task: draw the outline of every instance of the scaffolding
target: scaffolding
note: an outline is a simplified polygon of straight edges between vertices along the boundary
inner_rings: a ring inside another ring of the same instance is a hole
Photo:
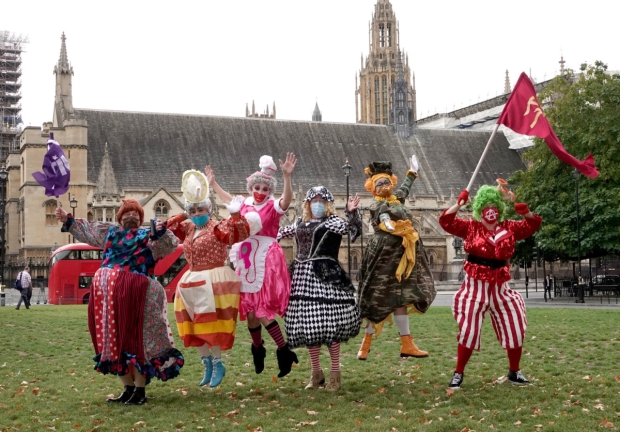
[[[9,151],[14,151],[18,150],[18,146],[17,137],[22,130],[23,122],[21,116],[21,63],[22,45],[29,43],[28,37],[0,30],[0,118],[1,122],[0,129],[0,160],[3,164],[6,159]]]

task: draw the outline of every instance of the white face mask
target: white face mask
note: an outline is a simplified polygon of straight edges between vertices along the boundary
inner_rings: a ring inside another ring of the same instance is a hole
[[[313,216],[317,217],[318,218],[322,218],[325,214],[325,206],[323,203],[319,202],[314,202],[312,203],[311,204],[311,209]]]

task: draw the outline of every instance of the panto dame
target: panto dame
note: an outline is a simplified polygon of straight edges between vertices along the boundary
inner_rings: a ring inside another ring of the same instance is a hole
[[[357,195],[349,199],[345,211],[346,221],[336,215],[333,196],[329,190],[322,186],[311,188],[307,193],[303,205],[303,215],[293,224],[279,229],[278,239],[294,236],[297,246],[297,255],[293,263],[292,286],[288,309],[285,318],[285,325],[289,343],[292,348],[303,346],[308,347],[311,361],[312,371],[311,381],[305,389],[316,388],[325,383],[325,377],[320,365],[320,352],[322,344],[327,346],[331,357],[331,370],[329,380],[325,388],[331,391],[337,391],[341,384],[341,378],[339,358],[340,352],[340,343],[345,342],[359,333],[361,321],[358,307],[355,301],[355,290],[348,275],[341,267],[338,258],[342,236],[349,234],[354,241],[361,231],[361,219],[357,209],[360,200]]]
[[[221,359],[221,351],[231,349],[234,342],[241,284],[239,278],[231,268],[224,264],[228,255],[227,247],[248,237],[250,233],[249,224],[240,213],[243,197],[234,197],[226,207],[230,213],[229,218],[219,222],[210,218],[212,211],[212,205],[209,197],[207,179],[200,171],[191,170],[185,172],[182,181],[182,188],[185,199],[185,212],[172,217],[167,221],[168,227],[182,240],[185,257],[190,267],[178,283],[174,303],[175,316],[180,337],[186,347],[193,346],[198,349],[204,369],[204,374],[200,386],[208,384],[212,387],[219,385],[224,377],[226,369]]]
[[[154,234],[150,229],[141,228],[145,213],[136,199],[125,199],[117,214],[118,224],[103,222],[89,222],[84,219],[75,219],[61,208],[56,208],[56,216],[63,224],[62,231],[71,233],[79,241],[103,249],[103,262],[93,277],[88,306],[88,325],[95,352],[95,370],[104,374],[110,373],[119,376],[125,389],[118,398],[109,398],[108,402],[129,405],[141,405],[146,402],[145,387],[153,376],[164,381],[178,376],[185,359],[175,347],[167,318],[167,301],[164,289],[154,276],[154,268],[157,260],[175,251],[179,240],[158,220]]]
[[[515,250],[515,242],[531,236],[540,226],[543,220],[537,215],[532,214],[525,203],[514,204],[515,212],[525,217],[521,221],[503,221],[506,207],[505,198],[514,199],[514,195],[506,190],[499,179],[500,186],[481,186],[474,199],[472,208],[474,220],[465,220],[456,217],[458,211],[467,201],[469,194],[467,190],[462,191],[456,204],[443,212],[438,221],[445,231],[464,239],[464,249],[468,254],[464,263],[466,277],[462,285],[453,298],[452,310],[459,327],[459,332],[457,336],[458,350],[456,368],[448,387],[458,389],[462,386],[465,367],[474,350],[479,350],[481,329],[486,313],[490,313],[496,335],[503,348],[507,350],[509,362],[508,380],[516,385],[529,385],[530,383],[520,370],[520,361],[527,322],[524,302],[520,294],[509,288],[507,283],[510,279],[510,260]]]
[[[263,372],[266,351],[262,337],[262,325],[266,329],[277,345],[276,353],[279,369],[278,377],[283,377],[291,371],[293,362],[298,363],[297,355],[288,347],[275,316],[283,317],[287,309],[290,292],[290,278],[284,253],[276,239],[282,216],[288,208],[292,198],[291,175],[297,162],[294,154],[287,153],[286,162],[279,161],[283,173],[284,189],[280,200],[274,197],[277,184],[275,173],[277,169],[271,156],[261,156],[259,163],[260,171],[255,172],[247,178],[247,190],[251,195],[244,202],[241,208],[241,214],[247,217],[251,214],[259,215],[261,228],[248,239],[233,246],[230,253],[230,260],[242,280],[241,297],[239,312],[242,321],[247,319],[248,327],[252,340],[251,350],[256,374]],[[206,166],[205,171],[212,187],[223,202],[230,202],[231,196],[218,185],[211,168]]]
[[[374,233],[369,241],[362,260],[359,285],[361,316],[368,321],[363,341],[357,359],[366,360],[371,346],[373,334],[379,335],[385,321],[390,321],[392,312],[401,337],[400,357],[428,357],[428,352],[418,349],[410,333],[408,314],[416,312],[422,314],[428,310],[436,295],[433,278],[422,243],[417,232],[412,225],[411,214],[404,204],[414,180],[418,177],[418,162],[414,155],[409,163],[411,168],[406,174],[406,178],[402,185],[396,189],[397,179],[392,170],[391,162],[373,162],[364,171],[369,176],[364,187],[375,196],[370,208],[370,215]]]

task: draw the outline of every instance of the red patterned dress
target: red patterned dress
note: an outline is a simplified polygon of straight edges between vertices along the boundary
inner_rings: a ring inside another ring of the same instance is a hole
[[[240,298],[241,280],[231,268],[224,264],[228,256],[227,247],[249,237],[250,229],[245,217],[237,216],[221,221],[210,219],[204,229],[197,230],[195,224],[188,220],[186,214],[182,213],[169,219],[167,225],[183,242],[185,256],[190,266],[190,270],[184,274],[177,287],[174,304],[175,314],[179,334],[185,346],[220,346],[223,351],[233,347]]]
[[[179,241],[168,229],[156,240],[150,239],[150,230],[139,228],[126,230],[117,224],[101,222],[95,222],[69,217],[62,230],[73,234],[77,240],[103,249],[104,257],[101,267],[95,274],[92,282],[88,310],[88,324],[95,353],[95,370],[104,374],[126,375],[129,371],[129,365],[133,364],[148,381],[153,377],[164,380],[176,377],[184,362],[183,356],[174,346],[173,336],[167,318],[167,303],[164,289],[154,277],[154,268],[157,260],[175,251]]]

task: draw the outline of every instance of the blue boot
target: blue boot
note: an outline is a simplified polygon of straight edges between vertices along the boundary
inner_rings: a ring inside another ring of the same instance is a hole
[[[202,380],[199,384],[199,386],[204,386],[209,383],[213,374],[213,356],[209,355],[211,356],[201,356],[201,360],[204,367],[205,368],[204,373]]]
[[[222,362],[222,358],[213,358],[213,371],[210,383],[210,387],[215,387],[219,385],[222,381],[225,375],[226,369]]]

